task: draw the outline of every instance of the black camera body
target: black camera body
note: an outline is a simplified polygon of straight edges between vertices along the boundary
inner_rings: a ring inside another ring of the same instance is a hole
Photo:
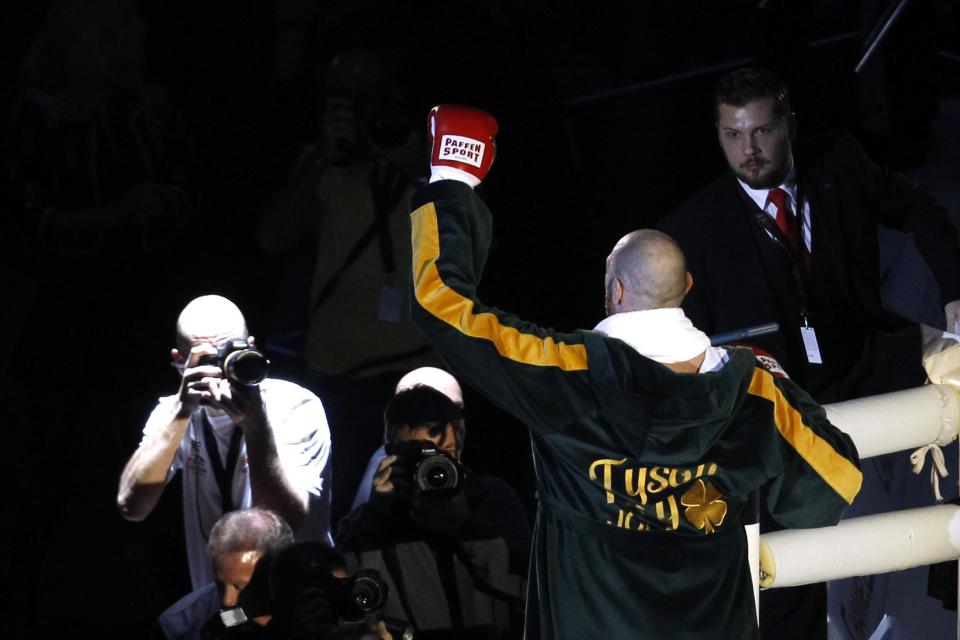
[[[389,594],[388,586],[377,571],[373,569],[361,569],[351,576],[345,578],[337,579],[337,588],[332,596],[336,612],[340,619],[345,622],[358,622],[363,620],[367,617],[380,611],[385,607]]]
[[[237,338],[226,341],[219,346],[216,355],[205,355],[200,358],[198,364],[219,367],[226,378],[235,383],[247,386],[255,386],[267,377],[269,361],[262,352],[250,346],[246,339]]]
[[[249,582],[239,593],[236,607],[220,613],[219,617],[224,627],[239,626],[256,617],[271,614],[290,622],[294,612],[301,603],[301,597],[307,589],[318,589],[328,604],[331,622],[353,626],[364,623],[386,606],[390,588],[375,569],[361,569],[349,577],[338,578],[333,573],[343,562],[342,556],[324,543],[312,541],[293,544],[279,551],[268,551],[259,559]]]
[[[414,490],[425,493],[440,494],[452,494],[459,491],[464,475],[463,467],[456,459],[429,440],[411,440],[398,443],[395,448],[396,455],[410,466],[412,473]]]

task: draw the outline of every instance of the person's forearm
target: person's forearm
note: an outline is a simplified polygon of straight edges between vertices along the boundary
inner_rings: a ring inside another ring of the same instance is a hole
[[[271,509],[278,513],[295,529],[301,524],[309,509],[309,498],[307,492],[296,488],[288,477],[281,464],[272,430],[266,425],[263,429],[245,430],[244,437],[246,442],[252,498],[254,506]]]
[[[117,499],[117,504],[122,516],[127,519],[137,521],[144,519],[154,508],[164,489],[168,472],[188,426],[190,414],[182,411],[178,403],[172,412],[170,423],[160,433],[141,444],[127,463],[121,475]]]

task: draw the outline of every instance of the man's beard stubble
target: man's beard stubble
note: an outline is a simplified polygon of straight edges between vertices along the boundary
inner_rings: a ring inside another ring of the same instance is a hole
[[[760,172],[755,174],[745,169],[742,165],[737,167],[734,171],[738,178],[753,189],[760,190],[767,190],[776,188],[783,183],[789,173],[791,163],[787,162],[780,167],[773,167],[771,162],[767,160],[761,160]]]

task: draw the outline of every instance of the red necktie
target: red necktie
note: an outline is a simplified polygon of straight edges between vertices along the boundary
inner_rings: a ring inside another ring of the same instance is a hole
[[[799,251],[800,262],[805,268],[809,268],[810,257],[803,242],[798,236],[798,231],[794,215],[787,204],[788,193],[781,188],[776,188],[768,192],[767,203],[773,203],[776,209],[776,225],[782,233],[786,242],[785,248],[792,259],[796,260]]]

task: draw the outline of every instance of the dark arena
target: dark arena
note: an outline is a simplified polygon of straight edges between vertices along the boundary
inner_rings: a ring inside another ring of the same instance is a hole
[[[236,2],[41,0],[8,8],[3,28],[2,199],[3,383],[11,553],[3,564],[3,638],[563,640],[959,640],[957,575],[960,545],[960,2],[953,0],[725,0],[718,2],[548,2],[359,0]]]

